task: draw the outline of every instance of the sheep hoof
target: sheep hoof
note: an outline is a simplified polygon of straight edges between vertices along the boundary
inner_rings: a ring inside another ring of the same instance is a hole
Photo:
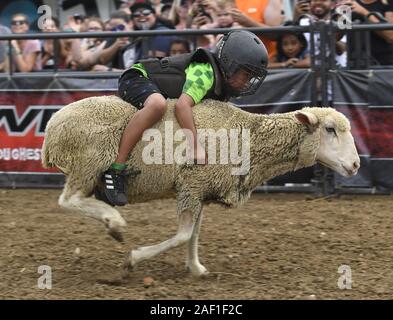
[[[134,269],[134,265],[132,263],[132,253],[130,253],[127,257],[125,261],[122,266],[122,279],[125,279],[129,277],[129,273],[133,271]]]
[[[133,266],[131,266],[131,264],[127,261],[123,264],[122,268],[121,279],[128,279],[130,275],[130,274],[133,270]]]
[[[110,229],[109,228],[108,233],[112,238],[121,243],[125,242],[124,241],[124,238],[122,233],[120,231],[112,229]]]
[[[186,266],[187,270],[193,275],[191,276],[200,277],[206,276],[210,273],[209,272],[202,264],[198,263],[199,264],[190,265]]]
[[[112,217],[105,217],[104,216],[103,221],[107,229],[108,234],[117,241],[122,243],[124,239],[122,233],[126,225],[126,223],[124,219],[119,215],[119,216],[114,218]]]

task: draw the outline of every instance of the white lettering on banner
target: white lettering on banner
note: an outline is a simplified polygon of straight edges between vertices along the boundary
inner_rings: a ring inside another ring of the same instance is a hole
[[[41,149],[37,148],[27,148],[22,147],[18,148],[0,148],[0,160],[9,161],[16,161],[14,160],[23,161],[40,161],[41,159]]]
[[[35,136],[44,136],[44,131],[47,123],[51,116],[63,106],[56,106],[52,105],[48,106],[38,105],[31,105],[24,109],[24,112],[19,116],[16,106],[0,106],[0,129],[4,128],[8,136],[25,136],[35,125]]]

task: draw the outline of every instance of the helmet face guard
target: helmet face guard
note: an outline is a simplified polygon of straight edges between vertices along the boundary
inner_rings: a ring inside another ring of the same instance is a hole
[[[225,74],[225,80],[227,84],[229,93],[233,96],[240,96],[251,95],[256,92],[263,82],[267,74],[267,70],[257,70],[251,66],[247,65],[240,65],[236,62],[232,62],[229,67],[227,72]]]

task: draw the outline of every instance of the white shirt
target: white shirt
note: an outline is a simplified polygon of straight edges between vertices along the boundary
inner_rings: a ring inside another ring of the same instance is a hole
[[[337,64],[342,67],[346,67],[347,65],[347,52],[345,51],[340,55],[336,54],[335,59]],[[314,34],[314,56],[316,57],[320,52],[320,46],[321,48],[320,39],[320,35],[317,31]],[[299,20],[299,25],[304,26],[309,26],[310,22],[309,18],[303,18]],[[312,52],[311,47],[310,37],[310,33],[304,33],[304,35],[307,41],[310,54]],[[340,41],[344,43],[346,43],[347,42],[346,35],[344,35]],[[326,48],[326,54],[329,55],[329,47],[327,43]],[[318,61],[315,61],[316,64],[318,64]]]

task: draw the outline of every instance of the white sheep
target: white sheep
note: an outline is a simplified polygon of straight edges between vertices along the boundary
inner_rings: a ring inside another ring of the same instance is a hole
[[[318,162],[347,177],[356,174],[361,163],[350,130],[350,124],[344,115],[331,108],[305,108],[300,111],[282,114],[266,115],[251,114],[224,102],[206,100],[193,108],[196,128],[225,129],[229,133],[229,129],[237,129],[240,135],[249,129],[249,170],[240,175],[233,175],[233,164],[182,165],[175,162],[171,164],[145,164],[141,156],[150,142],[141,141],[136,145],[127,162],[127,169],[141,173],[128,178],[128,198],[131,203],[176,196],[179,225],[177,234],[172,238],[156,245],[142,247],[131,251],[126,263],[128,268],[181,244],[188,242],[187,266],[193,275],[202,275],[208,271],[199,261],[197,247],[203,205],[210,202],[220,203],[228,207],[236,206],[249,198],[252,190],[262,183],[276,176],[305,167],[311,166]],[[100,176],[115,160],[122,131],[136,111],[134,107],[115,96],[89,97],[66,106],[53,115],[47,125],[42,155],[44,167],[58,167],[66,176],[66,183],[59,200],[60,206],[74,210],[104,222],[110,234],[119,240],[122,228],[126,226],[126,222],[115,208],[91,196],[101,185]],[[169,100],[166,116],[153,127],[163,133],[167,123],[173,123],[173,130],[177,131],[179,127],[174,114],[175,100]],[[175,148],[184,142],[172,140]]]

